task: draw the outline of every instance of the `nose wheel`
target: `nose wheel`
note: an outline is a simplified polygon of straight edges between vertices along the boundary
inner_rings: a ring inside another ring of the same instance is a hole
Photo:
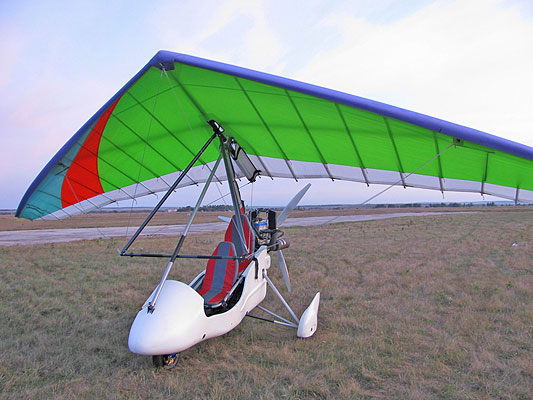
[[[168,370],[172,369],[178,364],[179,358],[179,354],[177,353],[172,353],[174,354],[164,355],[154,355],[152,356],[152,360],[154,367],[159,368],[163,368]]]

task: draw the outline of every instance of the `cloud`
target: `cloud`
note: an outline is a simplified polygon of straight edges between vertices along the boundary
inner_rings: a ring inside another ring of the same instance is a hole
[[[113,95],[117,88],[115,83],[103,80],[62,76],[61,69],[57,70],[51,65],[44,62],[40,65],[39,74],[34,74],[23,81],[11,80],[2,91],[0,114],[2,142],[0,162],[0,169],[3,173],[0,177],[1,194],[0,199],[0,208],[15,207],[27,187],[51,158],[76,131]]]
[[[254,67],[260,66],[271,71],[276,71],[282,68],[281,54],[282,44],[273,24],[266,18],[268,3],[262,2],[245,2],[238,0],[234,1],[201,3],[193,2],[165,2],[155,8],[150,18],[158,37],[163,45],[171,50],[243,66]]]
[[[20,6],[0,17],[0,126],[3,144],[1,151],[0,207],[13,207],[31,181],[58,149],[159,49],[167,49],[295,78],[413,110],[533,145],[533,92],[531,39],[533,35],[533,10],[530,0],[479,0],[445,1],[413,0],[408,2],[348,0],[336,1],[309,0],[305,3],[280,1],[168,1],[148,5],[122,4],[107,10],[105,18],[101,16],[102,1],[93,2],[90,6]],[[334,193],[338,201],[361,201],[356,192],[367,192],[361,186],[349,184],[351,189],[337,182],[326,193]],[[323,201],[335,202],[331,197]]]
[[[337,46],[321,51],[297,74],[299,79],[413,110],[465,125],[533,146],[532,126],[533,92],[531,39],[533,35],[533,21],[522,16],[520,7],[493,0],[477,1],[440,1],[418,10],[410,15],[388,24],[373,23],[353,12],[333,13],[321,21],[323,29],[334,27],[342,33]]]
[[[531,7],[521,0],[465,0],[429,2],[422,0],[400,6],[388,0],[377,1],[370,6],[366,2],[354,1],[328,4],[315,1],[305,10],[278,2],[243,2],[236,0],[222,3],[166,2],[155,9],[151,20],[160,39],[170,49],[294,78],[366,97],[461,124],[533,146],[531,111],[533,107],[533,79],[529,78],[533,65],[533,53],[530,49],[533,30]]]
[[[25,92],[21,99],[12,105],[9,110],[1,110],[0,115],[2,122],[2,145],[0,161],[0,169],[3,173],[0,177],[0,208],[15,207],[25,191],[32,181],[52,157],[95,111],[94,104],[103,104],[107,99],[100,98],[106,91],[111,93],[106,85],[99,81],[92,81],[80,82],[76,86],[71,82],[49,76],[49,80],[43,77],[31,90]],[[77,96],[64,94],[71,92],[73,85],[77,88]]]
[[[3,40],[0,40],[0,58],[3,62],[0,62],[0,89],[2,89],[12,78],[13,73],[17,65],[20,65],[22,51],[26,45],[26,41],[23,35],[19,34],[16,29],[11,28],[7,24],[3,26],[0,26],[0,36]]]

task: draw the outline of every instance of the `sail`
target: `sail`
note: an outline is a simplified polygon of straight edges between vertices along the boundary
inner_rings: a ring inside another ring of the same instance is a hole
[[[206,121],[214,119],[226,130],[225,134],[234,138],[263,176],[298,179],[323,178],[378,184],[392,184],[445,191],[476,192],[524,202],[533,202],[533,148],[466,127],[375,101],[277,76],[178,53],[160,51],[67,142],[38,175],[21,200],[16,216],[30,219],[59,219],[95,209],[117,201],[134,198],[167,190],[213,133]],[[192,185],[205,181],[218,155],[218,143],[214,141],[178,186]],[[226,177],[217,171],[217,179],[222,180]]]

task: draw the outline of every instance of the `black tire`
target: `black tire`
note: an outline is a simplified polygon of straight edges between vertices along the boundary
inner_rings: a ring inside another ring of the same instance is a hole
[[[153,355],[152,358],[152,360],[154,367],[158,368],[163,367],[164,363],[163,358],[165,356],[161,355]]]

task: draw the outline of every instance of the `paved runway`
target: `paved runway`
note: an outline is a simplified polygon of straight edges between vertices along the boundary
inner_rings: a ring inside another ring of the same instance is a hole
[[[99,238],[120,237],[132,236],[137,227],[103,227],[97,228],[51,229],[34,230],[0,231],[0,246],[24,245],[67,242],[81,240],[90,240]],[[408,217],[452,214],[452,212],[406,212],[402,213],[376,214],[363,215],[331,216],[296,218],[288,218],[282,226],[288,227],[293,226],[313,226],[333,223],[378,220],[401,217]],[[147,226],[140,236],[180,236],[185,226],[184,224],[176,225]],[[193,224],[188,234],[206,233],[226,230],[227,225],[225,222]]]

